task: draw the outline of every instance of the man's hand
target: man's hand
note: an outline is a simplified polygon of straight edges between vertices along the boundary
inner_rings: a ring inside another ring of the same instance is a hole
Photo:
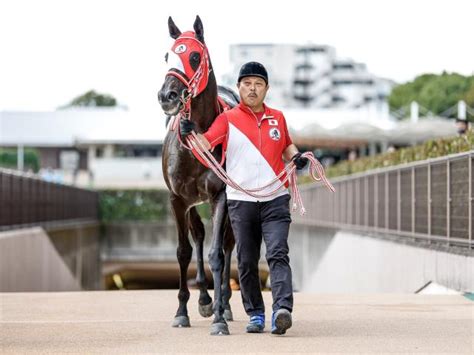
[[[302,169],[306,166],[308,162],[308,158],[306,158],[301,156],[302,154],[300,151],[293,156],[291,160],[295,163],[297,170],[301,170]]]
[[[180,134],[183,141],[184,141],[187,136],[193,131],[195,127],[195,123],[192,121],[188,119],[181,119],[180,122]]]

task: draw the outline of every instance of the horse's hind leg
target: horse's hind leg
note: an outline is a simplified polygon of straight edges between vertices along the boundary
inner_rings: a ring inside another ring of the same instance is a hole
[[[213,232],[211,249],[209,253],[209,262],[213,276],[214,284],[214,304],[213,308],[214,314],[214,318],[211,330],[211,335],[228,335],[229,333],[228,327],[223,315],[224,311],[221,285],[224,266],[223,239],[226,215],[226,201],[225,192],[221,191],[212,201],[213,221]]]
[[[224,240],[224,256],[225,262],[223,280],[222,289],[223,297],[224,317],[226,321],[233,321],[233,316],[230,305],[229,301],[232,295],[232,290],[230,284],[231,262],[232,253],[235,243],[234,237],[230,222],[231,221],[227,220],[225,229]]]
[[[197,258],[197,269],[196,282],[200,290],[199,303],[199,314],[204,317],[209,317],[213,314],[212,307],[212,299],[209,294],[207,288],[207,282],[204,268],[203,249],[203,245],[205,234],[204,226],[198,213],[195,207],[192,207],[189,212],[188,216],[189,220],[189,225],[194,242],[195,242]]]
[[[177,256],[180,268],[180,280],[178,297],[179,305],[176,315],[172,324],[173,327],[189,327],[190,325],[187,308],[187,304],[190,294],[187,283],[187,270],[192,257],[192,247],[188,235],[188,228],[185,215],[186,209],[185,203],[177,195],[171,195],[170,199],[178,230],[178,241]]]

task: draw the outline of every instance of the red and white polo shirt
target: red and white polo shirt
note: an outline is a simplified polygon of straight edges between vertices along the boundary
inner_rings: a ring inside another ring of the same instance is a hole
[[[282,155],[285,150],[292,142],[289,135],[285,119],[281,111],[276,110],[264,105],[264,112],[255,114],[241,102],[239,105],[230,110],[224,112],[217,117],[209,129],[204,135],[213,148],[220,143],[226,152],[226,173],[238,184],[247,190],[264,186],[274,179],[285,167]],[[287,188],[289,183],[285,183],[285,188],[275,195],[264,198],[255,198],[228,186],[226,188],[227,198],[233,200],[256,201],[268,201],[288,193]],[[275,189],[279,182],[268,187],[261,192],[269,192]]]

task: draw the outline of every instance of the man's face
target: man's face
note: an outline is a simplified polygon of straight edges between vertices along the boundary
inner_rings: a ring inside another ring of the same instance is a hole
[[[248,77],[244,77],[237,85],[239,92],[240,97],[244,104],[252,108],[258,107],[262,104],[264,100],[269,87],[262,78],[254,76],[250,76]]]

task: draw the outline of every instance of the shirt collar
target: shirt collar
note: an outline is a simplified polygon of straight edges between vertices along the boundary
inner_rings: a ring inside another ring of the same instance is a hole
[[[239,107],[244,111],[250,114],[254,113],[253,112],[250,107],[249,107],[246,105],[241,101],[239,104]],[[263,102],[264,113],[264,117],[270,115],[270,110],[266,104],[264,103]]]

